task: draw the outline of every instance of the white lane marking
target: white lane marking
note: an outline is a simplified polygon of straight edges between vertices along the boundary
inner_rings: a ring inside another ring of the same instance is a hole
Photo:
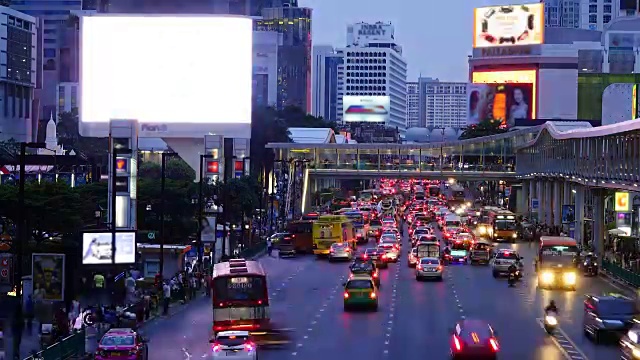
[[[551,340],[561,352],[567,360],[590,360],[581,350],[561,328],[557,327],[555,332],[552,336],[548,336]],[[540,327],[544,330],[544,320],[541,318],[537,318],[538,323]]]
[[[390,311],[388,317],[388,324],[385,336],[388,340],[384,341],[384,346],[383,355],[385,358],[389,356],[389,351],[388,347],[390,346],[390,340],[393,329],[396,303],[397,299],[397,288],[400,270],[400,266],[396,266],[395,277],[393,281],[392,298],[391,296]]]

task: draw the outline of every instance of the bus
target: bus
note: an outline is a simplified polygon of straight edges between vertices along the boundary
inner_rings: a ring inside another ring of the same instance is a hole
[[[350,207],[351,205],[351,201],[345,198],[335,198],[331,201],[330,210],[332,212],[333,212],[341,209],[346,207]]]
[[[297,253],[313,253],[313,220],[301,220],[299,221],[294,221],[290,222],[287,226],[287,232],[290,233],[292,238],[291,241],[293,244],[294,248]]]
[[[269,296],[267,285],[267,276],[260,262],[241,259],[234,259],[227,262],[222,262],[214,265],[211,283],[211,290],[213,310],[213,334],[223,331],[234,330],[241,330],[255,332],[263,330],[270,325]]]
[[[508,241],[515,243],[518,237],[516,219],[516,215],[508,210],[491,210],[489,211],[490,235],[491,239],[495,241]]]
[[[464,188],[459,185],[455,184],[450,187],[451,194],[448,202],[450,206],[461,206],[461,205],[465,204],[465,193]]]
[[[369,226],[365,224],[365,221],[363,212],[358,210],[346,212],[344,214],[352,223],[354,227],[356,235],[356,240],[357,244],[363,244],[367,243],[368,239],[366,235],[367,235],[368,228]]]
[[[345,215],[322,215],[318,220],[313,223],[313,251],[315,255],[320,256],[328,255],[332,244],[337,243],[347,243],[355,250],[356,246],[355,229],[351,221]]]
[[[318,220],[319,216],[320,216],[319,213],[315,212],[310,212],[302,215],[301,220],[312,220],[310,221]]]
[[[535,269],[538,274],[538,287],[543,288],[563,288],[575,290],[577,281],[577,269],[580,252],[576,240],[570,237],[554,236],[542,236],[540,239],[540,245],[534,261]]]

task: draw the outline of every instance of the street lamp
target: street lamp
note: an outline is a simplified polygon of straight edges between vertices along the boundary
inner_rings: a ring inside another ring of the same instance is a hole
[[[21,303],[23,293],[22,288],[22,269],[24,252],[23,245],[26,241],[25,196],[24,198],[25,186],[25,181],[26,173],[25,169],[26,165],[26,152],[27,148],[34,149],[42,149],[46,148],[46,143],[20,142],[19,167],[19,176],[18,211],[19,215],[18,219],[18,240],[16,246],[16,261],[14,281],[17,282],[16,289],[17,295]]]

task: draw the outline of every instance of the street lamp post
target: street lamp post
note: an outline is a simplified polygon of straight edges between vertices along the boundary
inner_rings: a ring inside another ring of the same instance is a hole
[[[25,191],[25,181],[26,173],[25,169],[26,165],[26,152],[27,148],[34,149],[41,149],[46,148],[46,144],[42,143],[24,142],[20,143],[19,166],[19,176],[18,211],[19,215],[18,228],[18,240],[16,246],[16,258],[14,282],[16,282],[17,296],[21,301],[23,292],[22,285],[22,267],[24,259],[24,244],[27,240],[26,232],[25,199],[24,195]]]

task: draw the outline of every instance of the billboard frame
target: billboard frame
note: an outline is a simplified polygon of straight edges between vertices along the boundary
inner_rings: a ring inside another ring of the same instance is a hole
[[[119,233],[133,233],[134,245],[134,262],[125,262],[119,263],[115,261],[116,254],[114,253],[112,247],[112,257],[108,263],[84,263],[81,258],[81,266],[94,266],[117,265],[126,265],[135,264],[138,250],[137,247],[138,246],[137,239],[137,230],[124,229],[116,231],[116,241]],[[104,230],[88,230],[82,232],[82,252],[84,252],[84,238],[85,234],[109,234],[112,240],[113,232],[114,231]],[[80,256],[84,258],[84,253]],[[117,252],[117,246],[116,249]]]
[[[471,74],[471,79],[470,83],[477,84],[508,84],[527,83],[531,83],[533,87],[532,92],[533,92],[532,99],[532,109],[531,113],[533,119],[536,119],[538,108],[538,82],[539,72],[537,68],[525,68],[516,70],[515,69],[503,70],[485,70],[473,71]],[[515,74],[516,73],[526,74],[526,81],[516,81],[508,80],[509,77],[502,79],[504,81],[496,81],[491,78],[501,76],[497,74],[507,74],[509,73]],[[494,74],[496,75],[489,75]]]

